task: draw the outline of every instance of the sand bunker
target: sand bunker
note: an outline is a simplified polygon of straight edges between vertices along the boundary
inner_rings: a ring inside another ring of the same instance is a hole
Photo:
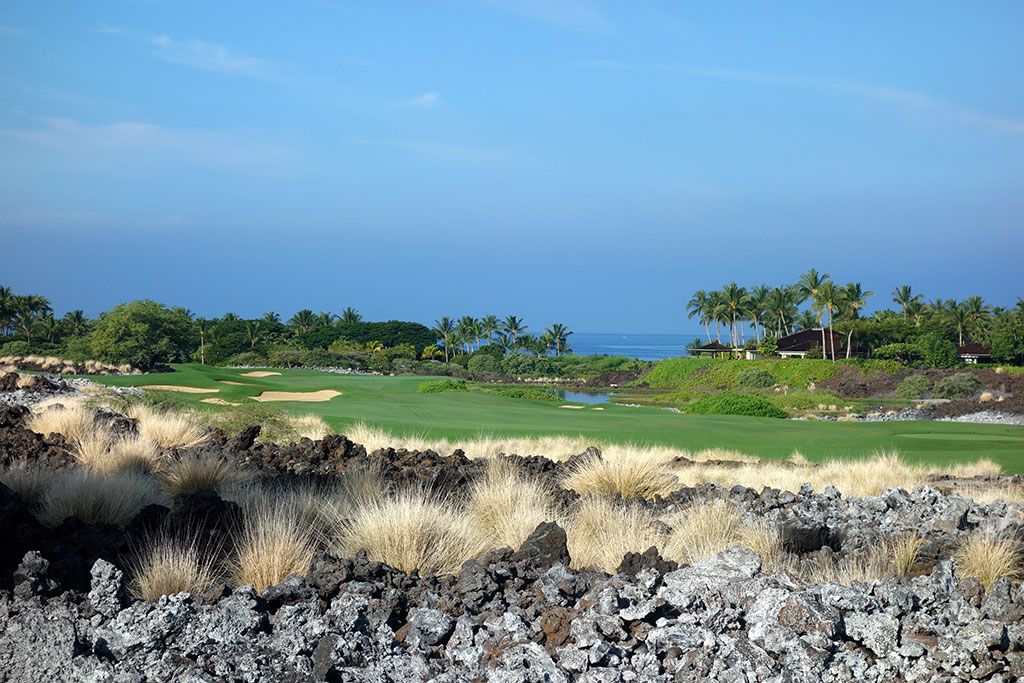
[[[254,384],[225,380],[219,380],[221,383],[229,385],[240,386],[256,386]]]
[[[263,402],[278,401],[324,402],[342,394],[334,390],[321,390],[310,392],[292,392],[272,391],[264,392],[258,396],[250,398],[254,400]]]
[[[584,407],[585,406],[571,405],[561,405],[560,408],[571,409],[583,409]]]
[[[606,410],[602,407],[596,407],[592,410],[601,411]]]
[[[199,402],[210,404],[228,406],[238,406],[242,404],[235,402],[230,402],[220,398],[204,398]]]
[[[169,385],[145,385],[140,388],[146,389],[187,393],[217,393],[221,390],[214,388],[200,388],[183,386]]]
[[[251,372],[243,373],[239,376],[257,378],[282,375],[280,372],[270,371],[253,371]]]

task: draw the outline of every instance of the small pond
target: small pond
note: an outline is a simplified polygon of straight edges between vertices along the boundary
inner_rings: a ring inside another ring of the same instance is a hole
[[[612,394],[607,392],[592,392],[564,390],[560,390],[556,392],[558,396],[566,401],[570,402],[594,404],[608,403],[612,399]]]

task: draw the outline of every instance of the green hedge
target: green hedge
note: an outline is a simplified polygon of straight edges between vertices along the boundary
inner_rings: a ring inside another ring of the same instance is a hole
[[[767,399],[756,396],[747,396],[726,392],[724,392],[702,398],[685,405],[682,409],[685,413],[694,414],[717,415],[734,415],[775,418],[788,418],[788,414]]]
[[[465,380],[457,379],[446,379],[448,380],[434,381],[421,383],[418,388],[419,393],[465,392],[470,390],[470,386]]]

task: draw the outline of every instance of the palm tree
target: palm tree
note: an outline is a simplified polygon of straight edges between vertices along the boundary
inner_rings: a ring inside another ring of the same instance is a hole
[[[823,359],[825,356],[826,348],[825,330],[822,324],[822,316],[824,312],[820,303],[820,290],[823,284],[830,281],[830,277],[827,273],[821,274],[812,267],[798,279],[797,289],[804,301],[811,300],[813,309],[818,311],[817,321],[821,328],[822,340],[822,349]]]
[[[471,316],[462,316],[457,323],[457,331],[464,347],[464,351],[468,353],[472,350],[472,342],[476,335],[477,320]]]
[[[978,333],[983,330],[986,324],[992,315],[992,309],[989,305],[985,304],[983,298],[977,295],[968,297],[963,301],[962,305],[967,312],[973,336],[977,337]]]
[[[316,317],[316,327],[330,327],[336,317],[335,315],[327,311],[321,311]]]
[[[279,314],[273,311],[268,311],[262,316],[261,320],[266,323],[273,325],[281,324],[281,318]]]
[[[481,333],[484,338],[490,341],[494,334],[499,331],[500,324],[496,315],[490,314],[480,320]]]
[[[342,312],[340,316],[340,322],[344,324],[353,324],[362,322],[363,318],[361,314],[358,311],[351,307],[346,307]]]
[[[295,314],[288,322],[289,326],[297,333],[304,333],[313,329],[316,325],[318,320],[316,315],[311,309],[302,309]]]
[[[842,290],[836,287],[832,281],[827,281],[822,283],[818,291],[818,297],[820,304],[827,313],[829,335],[828,339],[831,347],[832,362],[836,361],[834,343],[833,318],[834,310],[842,304]],[[823,357],[827,357],[825,349],[823,347]]]
[[[723,286],[721,293],[722,302],[725,307],[729,317],[730,327],[730,336],[733,347],[736,347],[740,345],[738,332],[737,319],[745,309],[749,298],[745,288],[738,286],[734,281]]]
[[[73,310],[68,312],[63,316],[62,321],[69,336],[76,337],[83,336],[88,330],[89,321],[82,310]]]
[[[706,332],[708,343],[712,340],[710,332],[709,324],[711,320],[712,300],[711,296],[704,290],[696,290],[687,305],[688,320],[699,316],[700,323],[704,326]]]
[[[221,317],[220,321],[225,323],[230,322],[236,322],[240,320],[240,317],[236,314],[232,312],[227,312]]]
[[[850,358],[852,342],[856,321],[860,319],[860,310],[867,306],[866,299],[875,293],[871,291],[864,291],[859,282],[851,282],[846,285],[841,292],[844,306],[850,320],[850,328],[847,340],[846,357]]]
[[[445,362],[450,361],[450,349],[456,333],[456,326],[453,320],[446,316],[436,320],[432,331],[443,341],[444,348]]]
[[[911,285],[904,284],[897,287],[892,293],[893,301],[902,308],[904,319],[909,319],[912,307],[921,302],[921,295],[913,295]]]
[[[766,312],[768,299],[771,292],[771,288],[765,284],[761,284],[754,287],[749,294],[747,308],[747,314],[752,323],[755,334],[755,340],[760,344],[760,332],[759,328],[760,322]]]
[[[958,306],[949,313],[949,319],[953,324],[958,334],[958,346],[963,346],[964,342],[964,334],[971,322],[971,315],[967,308],[963,306]]]
[[[9,287],[0,287],[0,334],[5,334],[12,324],[16,310],[16,303],[17,297]]]
[[[565,325],[558,323],[554,323],[546,330],[546,334],[550,336],[551,343],[554,347],[556,356],[560,356],[564,350],[567,350],[567,338],[574,333]]]
[[[502,321],[501,326],[502,331],[509,335],[511,343],[511,348],[514,352],[518,347],[518,343],[519,337],[526,333],[527,327],[520,318],[514,315],[509,315]]]
[[[205,339],[208,322],[205,318],[200,317],[195,319],[194,323],[200,339],[200,362],[205,365]]]
[[[766,304],[767,311],[777,323],[777,337],[788,335],[790,331],[790,321],[796,313],[797,307],[796,303],[797,299],[793,287],[788,286],[774,289],[769,294]]]
[[[250,320],[245,323],[246,332],[250,345],[250,349],[254,348],[256,343],[260,336],[260,330],[262,321],[258,320]]]
[[[44,337],[48,342],[53,343],[59,335],[61,328],[60,322],[54,318],[53,313],[47,313],[39,318],[38,323],[39,334]]]

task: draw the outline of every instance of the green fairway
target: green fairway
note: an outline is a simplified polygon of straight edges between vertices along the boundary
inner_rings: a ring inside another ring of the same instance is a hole
[[[908,460],[943,465],[987,457],[999,463],[1009,472],[1024,472],[1024,427],[931,422],[840,423],[726,416],[684,415],[652,407],[628,407],[606,404],[601,411],[591,404],[578,409],[561,408],[559,403],[507,398],[475,392],[418,393],[419,384],[436,378],[412,376],[393,377],[342,375],[302,370],[274,370],[282,375],[261,378],[245,377],[242,370],[192,364],[175,366],[172,373],[129,376],[91,377],[99,383],[122,386],[171,385],[218,389],[217,393],[180,395],[183,400],[199,408],[213,410],[230,409],[201,403],[201,399],[214,397],[235,402],[249,401],[264,391],[307,392],[332,389],[342,394],[326,402],[275,402],[262,404],[295,413],[320,415],[339,433],[352,423],[360,420],[396,433],[452,438],[485,433],[507,435],[579,434],[603,441],[670,445],[687,449],[723,447],[767,458],[785,458],[796,449],[815,462],[832,457],[868,456],[877,451],[896,450]],[[249,386],[227,385],[223,381],[244,382]]]

